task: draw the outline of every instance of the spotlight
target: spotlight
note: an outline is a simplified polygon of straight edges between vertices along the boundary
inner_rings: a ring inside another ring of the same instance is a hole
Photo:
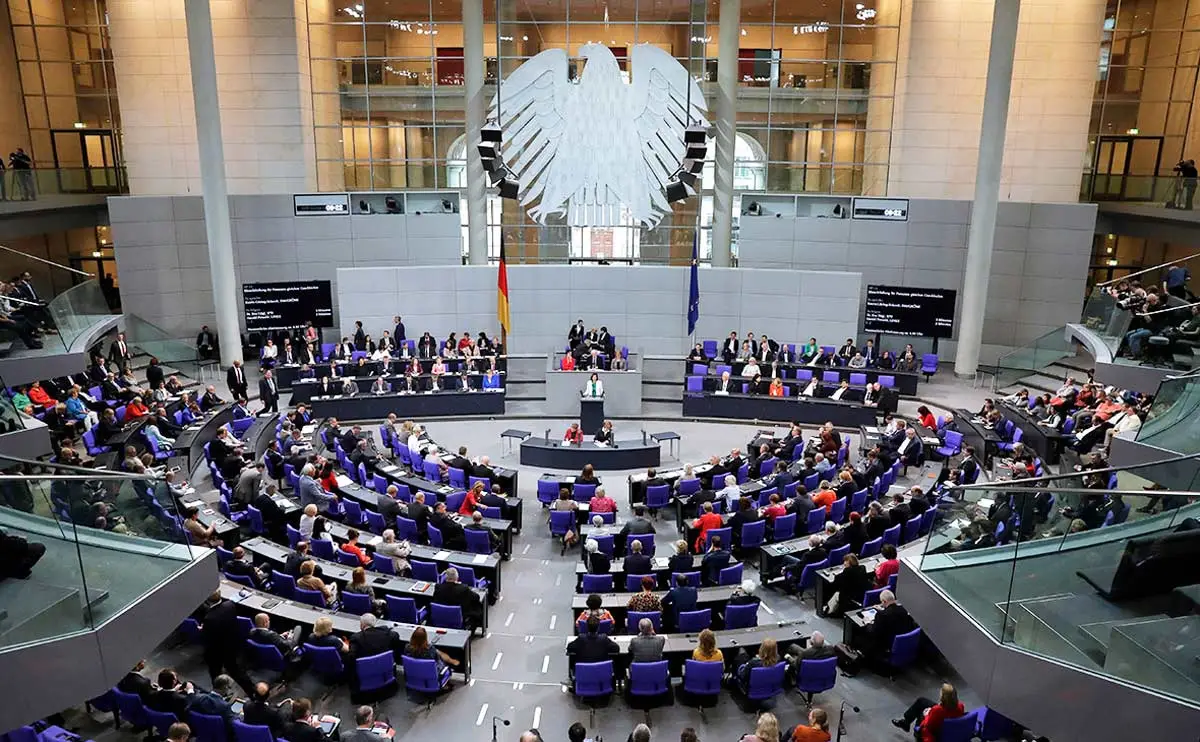
[[[496,122],[491,122],[481,127],[481,140],[486,143],[496,143],[497,147],[501,141],[501,128]]]
[[[682,182],[678,180],[670,180],[665,187],[665,194],[668,201],[672,203],[685,200],[689,197],[687,186]]]
[[[698,174],[702,172],[704,164],[703,159],[684,159],[681,165],[681,170],[689,173]]]
[[[516,200],[519,192],[519,181],[512,178],[506,177],[499,182],[499,193],[502,198]]]
[[[689,145],[696,144],[707,144],[708,133],[705,127],[694,125],[689,127],[685,130],[684,137],[685,143]]]
[[[699,179],[697,175],[682,169],[675,177],[687,187],[692,194],[698,192]]]
[[[494,159],[498,157],[500,146],[498,142],[482,141],[477,146],[478,151],[482,159]]]
[[[501,164],[494,169],[488,171],[488,177],[491,185],[495,186],[511,174],[511,171],[505,166]]]

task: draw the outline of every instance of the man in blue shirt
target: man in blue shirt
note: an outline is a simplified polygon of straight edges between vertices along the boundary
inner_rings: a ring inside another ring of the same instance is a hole
[[[236,685],[234,681],[229,675],[220,674],[213,681],[213,690],[205,693],[197,693],[193,698],[189,706],[189,710],[197,713],[220,717],[224,720],[228,734],[233,735],[232,725],[234,718],[231,702],[236,693]]]
[[[1190,277],[1190,272],[1186,267],[1182,267],[1178,265],[1171,265],[1167,267],[1163,284],[1164,291],[1171,295],[1186,301],[1191,301],[1186,285]]]
[[[689,585],[689,579],[685,573],[676,575],[677,585],[668,592],[661,600],[663,610],[664,620],[669,621],[673,628],[678,627],[679,617],[682,613],[695,610],[697,603],[697,591],[696,587]]]

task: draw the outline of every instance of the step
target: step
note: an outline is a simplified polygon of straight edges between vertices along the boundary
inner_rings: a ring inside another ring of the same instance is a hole
[[[1113,621],[1104,621],[1082,624],[1080,629],[1084,636],[1094,645],[1085,649],[1090,655],[1095,657],[1100,664],[1102,664],[1110,646],[1114,630],[1143,623],[1157,621],[1168,618],[1164,613],[1133,619],[1121,619]]]
[[[1084,625],[1105,622],[1118,622],[1135,620],[1158,611],[1139,610],[1136,603],[1114,604],[1098,595],[1090,594],[1073,594],[1040,600],[1022,602],[1021,609],[1027,612],[1030,620],[1018,622],[1015,638],[1017,644],[1033,651],[1045,651],[1046,646],[1057,643],[1055,636],[1076,652],[1079,660],[1100,667],[1104,659],[1095,657],[1096,640],[1083,629]]]
[[[8,356],[12,349],[14,344],[12,341],[4,340],[6,341],[0,341],[0,357],[4,357]]]

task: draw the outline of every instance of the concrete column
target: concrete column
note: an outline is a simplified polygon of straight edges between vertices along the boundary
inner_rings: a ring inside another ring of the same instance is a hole
[[[741,0],[721,0],[719,9],[717,93],[718,99],[710,102],[710,109],[715,110],[713,124],[715,131],[714,190],[714,208],[712,232],[712,266],[717,267],[729,267],[731,263],[731,250],[734,158],[736,123],[736,106],[738,87],[738,52],[740,41],[740,22]]]
[[[185,15],[199,151],[199,161],[214,305],[221,360],[226,365],[243,358],[237,312],[236,287],[229,208],[214,53],[212,16],[209,0],[185,0]]]
[[[1006,131],[1021,0],[996,0],[993,15],[977,168],[969,234],[954,373],[962,377],[974,377],[978,366],[982,331],[993,251]]]
[[[469,263],[473,265],[486,264],[488,255],[486,215],[486,182],[481,160],[476,147],[485,118],[486,102],[484,96],[485,62],[484,57],[482,0],[463,0],[464,69],[466,116],[466,171]]]

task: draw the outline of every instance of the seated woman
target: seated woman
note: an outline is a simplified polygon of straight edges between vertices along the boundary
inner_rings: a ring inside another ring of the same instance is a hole
[[[927,698],[919,697],[912,703],[902,716],[891,720],[891,724],[907,732],[916,723],[915,731],[918,742],[937,742],[944,720],[958,718],[965,714],[965,706],[958,700],[957,692],[953,685],[946,683],[941,688],[939,701],[935,703]]]
[[[936,418],[928,407],[924,405],[920,405],[917,409],[919,424],[930,430],[937,430],[937,425]]]
[[[617,371],[623,371],[627,370],[627,359],[624,350],[622,349],[615,354],[610,364],[610,370]]]
[[[698,645],[693,651],[691,659],[700,662],[724,662],[723,652],[716,645],[716,637],[712,630],[706,628],[701,631],[698,637]]]
[[[772,379],[768,392],[770,397],[784,397],[784,386],[782,380],[777,377]]]
[[[425,627],[417,626],[414,630],[404,650],[404,655],[409,657],[434,661],[439,675],[444,672],[446,664],[457,668],[459,661],[434,648],[429,642]]]
[[[125,412],[126,422],[138,419],[149,415],[150,411],[148,407],[143,402],[142,398],[139,396],[133,398],[127,406]]]
[[[828,742],[831,738],[829,728],[827,712],[820,708],[812,708],[809,713],[807,719],[808,723],[804,725],[797,725],[791,732],[790,737],[781,738],[781,742]]]
[[[591,513],[616,513],[617,505],[614,499],[607,495],[604,487],[598,487],[589,504],[589,509]]]
[[[502,388],[500,375],[495,368],[489,368],[486,372],[483,379],[482,386],[483,390],[497,389],[497,390]]]
[[[871,578],[854,553],[849,553],[842,559],[843,569],[834,577],[831,595],[825,606],[819,607],[822,616],[840,616],[849,608],[853,607],[861,601],[865,593],[871,585]]]
[[[273,340],[268,339],[260,352],[260,368],[264,370],[274,368],[277,362],[278,353],[278,349],[275,345]]]
[[[611,622],[615,621],[610,611],[602,607],[602,599],[600,595],[596,594],[590,594],[586,601],[587,608],[576,618],[577,623],[584,623],[590,618],[594,617],[601,621],[607,621]]]
[[[756,655],[752,658],[748,657],[744,648],[739,650],[735,663],[736,667],[736,678],[739,686],[743,693],[747,692],[749,687],[750,671],[755,668],[774,667],[779,661],[776,639],[768,637],[764,639]]]

